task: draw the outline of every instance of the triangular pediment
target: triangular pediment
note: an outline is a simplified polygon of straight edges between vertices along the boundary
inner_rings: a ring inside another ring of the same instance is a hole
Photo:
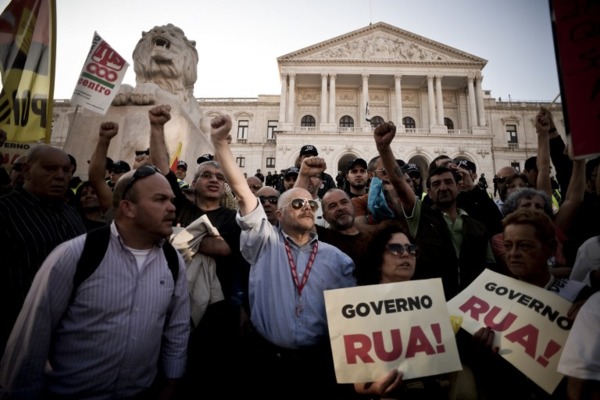
[[[368,63],[437,64],[456,64],[485,66],[487,60],[385,23],[380,22],[316,44],[285,55],[278,58],[278,63],[337,63]]]

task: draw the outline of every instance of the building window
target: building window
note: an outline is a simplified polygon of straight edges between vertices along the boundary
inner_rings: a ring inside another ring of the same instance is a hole
[[[238,122],[238,126],[237,139],[244,139],[244,140],[248,139],[249,120],[241,120]]]
[[[267,140],[275,140],[275,130],[277,126],[278,122],[278,121],[273,120],[269,120],[268,122],[267,133]]]
[[[521,172],[521,170],[520,163],[518,162],[511,162],[511,166],[514,168],[519,172]]]
[[[310,115],[306,115],[302,117],[301,122],[301,126],[304,127],[315,127],[316,125],[316,121],[314,117]]]
[[[245,168],[245,157],[236,157],[236,162],[239,168]]]
[[[375,128],[383,123],[385,123],[384,122],[383,118],[379,116],[374,116],[376,117],[371,118],[370,123],[372,128],[375,129]]]
[[[416,127],[415,121],[413,118],[409,117],[404,117],[402,120],[403,125],[408,129],[415,129]]]
[[[266,167],[269,168],[275,168],[276,166],[275,161],[275,157],[267,157],[266,160]]]
[[[518,144],[518,140],[517,131],[516,125],[506,125],[506,130],[508,143],[511,144]]]
[[[449,130],[454,130],[454,126],[453,121],[449,118],[444,118],[444,124],[447,128]]]
[[[353,118],[347,115],[341,118],[339,122],[339,126],[343,128],[353,128],[354,126],[354,122]]]

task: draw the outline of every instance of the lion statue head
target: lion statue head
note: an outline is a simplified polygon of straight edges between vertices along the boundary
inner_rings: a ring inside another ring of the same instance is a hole
[[[142,37],[138,42],[133,52],[134,70],[136,74],[136,84],[153,83],[168,92],[182,97],[185,102],[193,98],[193,91],[197,76],[198,55],[195,41],[188,40],[182,29],[170,24],[162,26],[157,26],[147,32],[142,32]]]

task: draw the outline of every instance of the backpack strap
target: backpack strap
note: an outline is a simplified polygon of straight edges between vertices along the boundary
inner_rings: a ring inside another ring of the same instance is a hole
[[[110,226],[106,225],[89,231],[86,236],[83,250],[79,259],[73,279],[73,287],[71,295],[71,304],[75,296],[79,286],[90,276],[93,274],[103,259],[106,253],[110,239]]]
[[[176,285],[179,271],[179,260],[177,254],[177,250],[166,240],[163,245],[162,248],[174,281]]]
[[[70,303],[74,300],[78,287],[88,278],[93,274],[104,258],[110,241],[111,234],[110,225],[106,225],[89,231],[86,236],[83,250],[79,259],[73,279],[73,286]],[[175,284],[178,278],[179,268],[179,262],[176,249],[166,240],[162,248]]]

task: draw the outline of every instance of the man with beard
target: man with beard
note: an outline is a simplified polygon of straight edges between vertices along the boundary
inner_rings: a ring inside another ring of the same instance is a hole
[[[338,189],[330,189],[324,196],[322,201],[323,207],[323,215],[330,227],[326,228],[316,225],[318,235],[321,241],[334,245],[352,258],[355,264],[356,271],[361,270],[366,260],[366,252],[373,235],[369,233],[359,231],[355,225],[355,211],[354,206],[349,196],[345,191]]]
[[[426,204],[416,197],[401,168],[397,166],[390,146],[397,130],[393,123],[388,122],[378,126],[374,133],[374,138],[389,180],[396,190],[402,209],[404,218],[409,228],[409,232],[421,249],[421,253],[413,280],[441,277],[446,299],[450,299],[465,288],[489,265],[494,265],[494,260],[485,226],[472,218],[463,210],[457,207],[457,199],[459,192],[458,180],[453,170],[445,167],[438,167],[430,171],[426,182],[426,186],[433,205]]]
[[[351,161],[348,165],[346,175],[347,182],[348,182],[346,190],[350,198],[357,197],[363,195],[367,193],[367,184],[368,180],[367,163],[364,159],[358,158]]]

